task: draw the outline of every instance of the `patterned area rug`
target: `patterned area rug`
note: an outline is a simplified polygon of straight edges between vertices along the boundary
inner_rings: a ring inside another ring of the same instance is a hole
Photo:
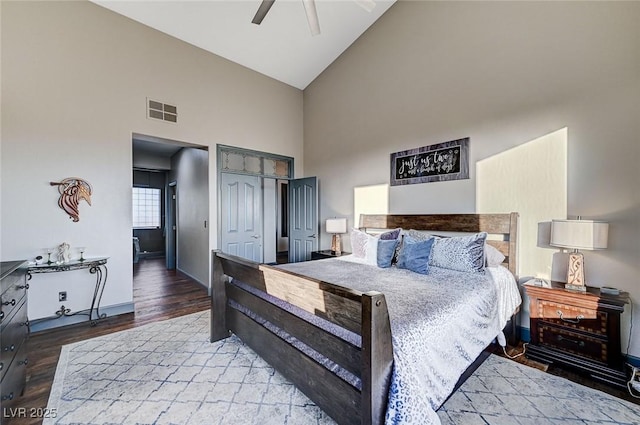
[[[640,424],[640,406],[599,391],[515,362],[492,354],[437,412],[443,425],[460,424],[549,425]]]
[[[202,312],[80,342],[63,347],[47,408],[57,410],[56,418],[45,419],[44,424],[182,424],[186,425],[267,424],[281,425],[332,424],[332,420],[291,384],[235,337],[211,344],[209,340],[209,312]],[[442,407],[438,413],[443,424],[640,424],[640,406],[496,356],[492,355]]]

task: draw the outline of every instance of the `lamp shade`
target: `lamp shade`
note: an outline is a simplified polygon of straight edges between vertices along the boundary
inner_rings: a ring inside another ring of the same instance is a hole
[[[608,227],[608,223],[589,220],[553,220],[551,226],[551,232],[550,245],[565,248],[587,250],[607,249]]]
[[[326,220],[326,233],[342,234],[347,232],[347,218],[333,218]]]

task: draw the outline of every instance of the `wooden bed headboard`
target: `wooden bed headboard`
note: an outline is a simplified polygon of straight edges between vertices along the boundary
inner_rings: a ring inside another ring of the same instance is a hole
[[[488,233],[487,243],[497,248],[505,257],[504,265],[517,277],[517,242],[519,213],[515,212],[500,214],[461,214],[405,215],[377,215],[361,214],[359,228],[364,230],[371,229],[393,229],[397,228],[412,229],[423,231],[458,232],[473,233],[484,232]]]

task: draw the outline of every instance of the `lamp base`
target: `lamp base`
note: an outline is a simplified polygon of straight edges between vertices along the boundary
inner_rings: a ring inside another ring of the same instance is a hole
[[[332,237],[332,243],[331,250],[333,254],[337,255],[341,255],[341,238],[339,234],[333,234]]]
[[[581,292],[586,292],[586,286],[584,285],[576,285],[568,284],[569,283],[565,284],[565,289],[570,291]]]
[[[565,286],[566,289],[585,292],[586,290],[584,275],[584,257],[582,253],[576,251],[569,254],[569,263],[567,273],[567,283]]]

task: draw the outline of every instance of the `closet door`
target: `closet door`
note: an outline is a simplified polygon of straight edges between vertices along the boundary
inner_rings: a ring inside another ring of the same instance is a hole
[[[319,243],[318,203],[317,184],[317,177],[310,177],[306,178],[289,180],[289,262],[296,262],[311,260],[311,252],[318,251]]]
[[[242,257],[259,263],[263,262],[263,255],[262,238],[263,234],[262,223],[262,190],[260,177],[226,173],[222,173],[222,200],[221,217],[222,225],[221,242],[222,252]]]

